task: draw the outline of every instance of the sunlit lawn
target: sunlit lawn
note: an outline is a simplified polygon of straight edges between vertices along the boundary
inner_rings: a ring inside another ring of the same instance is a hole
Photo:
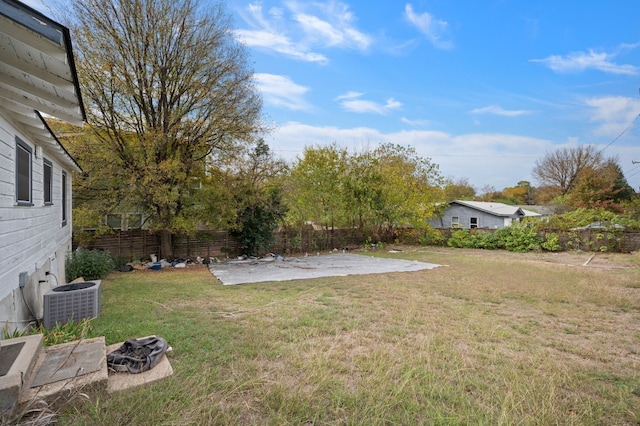
[[[585,267],[589,254],[521,254],[435,248],[406,248],[400,253],[368,253],[447,265],[436,269],[417,272],[329,278],[223,287],[205,268],[117,273],[103,280],[102,314],[93,324],[93,332],[105,336],[108,344],[153,334],[165,337],[174,350],[169,355],[175,375],[145,388],[108,395],[68,407],[61,421],[68,424],[129,424],[152,425],[214,424],[226,425],[461,424],[511,425],[516,424],[636,424],[640,423],[640,255],[598,255]]]

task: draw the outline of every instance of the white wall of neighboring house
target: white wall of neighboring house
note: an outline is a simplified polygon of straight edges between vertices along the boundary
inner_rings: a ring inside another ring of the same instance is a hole
[[[66,282],[64,267],[66,255],[70,252],[72,235],[71,224],[71,170],[65,169],[57,159],[55,153],[49,152],[44,147],[34,144],[26,134],[20,131],[19,124],[14,125],[3,116],[0,109],[0,294],[0,326],[7,326],[8,330],[23,329],[33,320],[33,314],[38,318],[43,318],[43,294],[53,286]],[[18,206],[16,202],[16,136],[32,148],[33,154],[31,158],[32,172],[32,206]],[[52,204],[44,205],[44,162],[45,158],[52,163]],[[62,187],[62,172],[66,173],[66,222],[63,222]],[[20,289],[19,282],[21,272],[26,274],[27,282],[24,288]],[[36,157],[36,152],[43,153]]]

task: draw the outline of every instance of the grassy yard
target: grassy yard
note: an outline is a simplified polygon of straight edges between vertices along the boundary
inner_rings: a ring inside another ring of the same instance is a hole
[[[418,272],[331,278],[222,287],[204,267],[114,274],[103,281],[102,315],[92,323],[94,334],[105,335],[108,344],[153,333],[166,338],[174,350],[169,356],[175,375],[147,388],[106,396],[66,408],[60,421],[65,424],[119,424],[162,425],[205,424],[235,425],[478,424],[494,425],[603,424],[640,424],[640,255],[597,254],[586,267],[590,253],[528,254],[434,248],[406,248],[400,253],[369,253],[447,265],[440,268]]]

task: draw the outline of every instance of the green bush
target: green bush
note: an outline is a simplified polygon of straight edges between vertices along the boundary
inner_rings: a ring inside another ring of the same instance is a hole
[[[445,238],[442,233],[435,229],[429,227],[425,229],[423,233],[418,238],[419,244],[424,245],[434,245],[439,246],[445,244]]]
[[[559,242],[560,240],[558,233],[547,233],[544,240],[541,244],[541,246],[544,250],[551,251],[561,251],[562,247]]]
[[[621,225],[630,230],[635,230],[640,229],[640,221],[631,215],[619,215],[601,208],[597,208],[589,209],[584,207],[558,215],[553,215],[547,218],[540,224],[541,228],[548,230],[567,230],[588,225],[595,222],[605,223],[611,225]]]
[[[516,223],[495,232],[501,238],[504,243],[504,248],[509,251],[520,252],[526,252],[540,249],[542,241],[538,234],[538,230],[535,226],[531,226],[524,224]]]
[[[94,250],[78,249],[69,256],[66,261],[65,269],[67,281],[71,281],[82,276],[87,281],[99,279],[103,278],[115,269],[115,264],[109,252],[100,250]]]
[[[485,232],[477,234],[478,248],[489,249],[499,249],[504,248],[504,242],[502,237],[499,232]]]
[[[505,247],[502,235],[498,231],[494,232],[482,232],[478,231],[472,232],[466,229],[461,229],[454,232],[451,237],[447,242],[447,245],[451,247],[464,248],[500,249]]]
[[[469,230],[465,229],[460,229],[453,232],[447,243],[448,246],[456,248],[476,248],[476,242],[474,237]]]

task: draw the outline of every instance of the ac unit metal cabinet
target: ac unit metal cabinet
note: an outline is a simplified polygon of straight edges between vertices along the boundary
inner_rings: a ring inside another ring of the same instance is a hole
[[[101,307],[101,280],[67,284],[55,287],[45,293],[43,297],[44,311],[44,327],[49,328],[54,327],[56,323],[63,324],[71,320],[78,321],[87,318],[94,318],[99,315]]]

